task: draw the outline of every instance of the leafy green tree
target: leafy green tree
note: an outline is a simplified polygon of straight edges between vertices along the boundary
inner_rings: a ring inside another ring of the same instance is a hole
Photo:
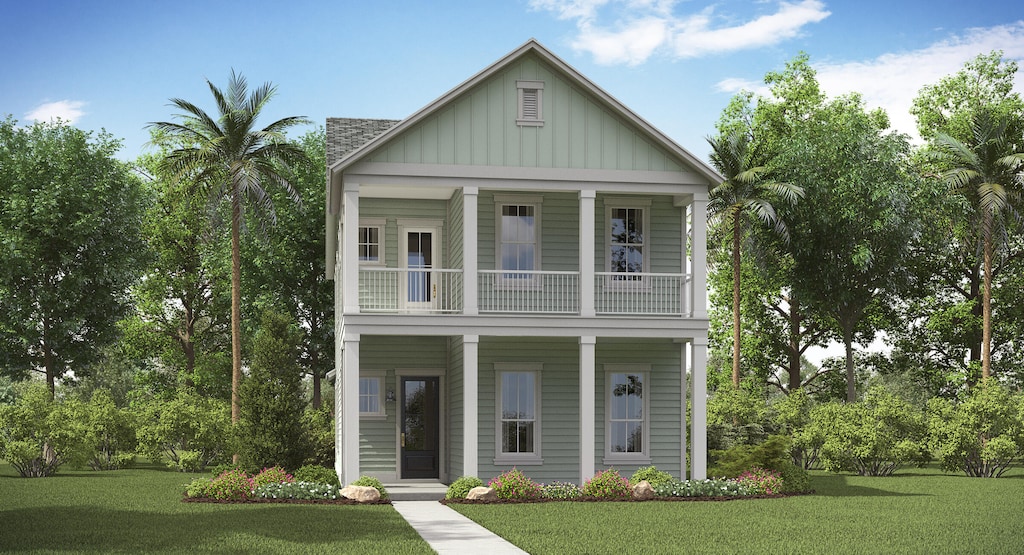
[[[302,418],[304,404],[301,386],[301,372],[297,359],[301,336],[288,316],[267,310],[261,320],[261,327],[254,338],[251,371],[243,382],[241,390],[241,418],[236,429],[237,452],[243,467],[254,469],[277,466],[295,470],[304,463],[309,453]]]
[[[153,461],[168,460],[168,466],[184,472],[201,472],[208,466],[220,462],[228,452],[231,431],[230,408],[226,401],[203,396],[188,388],[181,387],[174,398],[169,400],[154,400],[139,407],[137,435],[141,452]]]
[[[95,136],[60,122],[18,127],[12,118],[0,122],[0,242],[4,262],[0,267],[0,372],[22,380],[33,371],[44,373],[52,396],[56,381],[71,370],[84,375],[88,364],[99,357],[102,348],[117,339],[117,323],[129,309],[127,291],[140,275],[143,264],[140,231],[145,196],[138,180],[127,165],[114,157],[121,143],[103,131]]]
[[[971,209],[971,222],[982,239],[983,253],[982,328],[982,380],[988,378],[991,372],[991,300],[993,265],[993,255],[1000,232],[1006,230],[1001,221],[1010,213],[1019,220],[1017,207],[1021,206],[1024,189],[1021,173],[1024,168],[1024,153],[1018,150],[1022,145],[1024,122],[982,111],[976,113],[972,121],[972,139],[966,143],[944,133],[936,134],[936,142],[951,168],[944,173],[944,178],[952,193],[965,198]]]
[[[735,388],[740,385],[741,297],[741,246],[745,220],[753,219],[773,228],[776,233],[783,237],[788,237],[784,221],[777,216],[774,204],[780,202],[793,203],[804,194],[800,187],[772,180],[768,177],[771,170],[765,155],[753,147],[749,132],[734,131],[729,134],[707,139],[712,148],[711,161],[726,180],[713,188],[710,193],[709,212],[713,223],[720,222],[732,239],[733,345],[732,381]]]
[[[84,463],[89,455],[88,427],[84,421],[81,403],[75,399],[53,399],[47,386],[41,382],[30,382],[12,405],[0,405],[0,457],[16,469],[22,477],[51,477],[63,464],[79,465]]]
[[[1001,477],[1014,462],[1024,456],[1024,396],[1020,393],[1013,394],[995,380],[982,380],[959,404],[944,398],[933,398],[928,405],[928,417],[930,443],[938,453],[943,469],[950,471],[963,471],[970,477]]]
[[[155,122],[152,127],[167,134],[183,146],[170,152],[165,159],[168,168],[176,175],[184,175],[213,187],[214,198],[227,200],[230,206],[232,271],[231,284],[232,392],[232,423],[240,418],[239,389],[242,380],[241,319],[241,230],[246,208],[261,214],[272,224],[276,218],[270,196],[264,186],[272,182],[287,191],[292,200],[298,202],[299,198],[282,171],[304,157],[302,150],[286,140],[285,133],[289,128],[308,121],[301,117],[284,117],[259,130],[256,122],[264,108],[277,92],[269,82],[249,93],[246,78],[232,71],[226,93],[207,80],[207,84],[216,102],[218,113],[216,119],[197,106],[183,99],[171,99],[172,104],[183,112],[179,116],[181,123]]]

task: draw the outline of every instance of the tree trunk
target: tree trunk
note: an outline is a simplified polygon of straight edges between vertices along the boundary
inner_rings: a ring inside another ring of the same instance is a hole
[[[976,317],[983,317],[982,284],[982,278],[976,263],[971,271],[970,292],[970,296],[967,300],[972,301],[972,315]],[[977,331],[972,324],[970,336],[969,357],[969,362],[980,362],[982,358],[982,338],[974,335]],[[973,382],[973,378],[968,377],[969,383]]]
[[[51,400],[55,398],[55,371],[52,351],[49,344],[50,328],[50,321],[48,317],[44,317],[43,322],[43,334],[42,341],[43,361],[44,369]]]
[[[990,376],[991,368],[991,287],[992,265],[991,215],[986,213],[985,217],[986,223],[984,242],[984,276],[983,299],[982,370],[982,380],[984,381]]]
[[[733,233],[733,357],[732,380],[734,388],[739,388],[740,380],[740,352],[741,342],[740,293],[741,282],[740,223],[740,214],[738,210],[734,216]]]
[[[799,306],[799,302],[794,295],[790,295],[790,303],[789,320],[790,328],[789,333],[788,362],[789,386],[789,392],[791,393],[799,389],[802,383],[801,370],[800,335],[801,318]]]
[[[194,321],[194,313],[191,301],[186,294],[186,299],[183,303],[184,313],[183,312],[184,323],[183,330],[179,338],[179,342],[185,357],[185,383],[186,387],[190,388],[194,387],[195,367]]]
[[[846,362],[847,396],[846,403],[852,403],[856,401],[856,396],[854,364],[854,356],[852,344],[853,336],[852,325],[849,330],[843,329]]]

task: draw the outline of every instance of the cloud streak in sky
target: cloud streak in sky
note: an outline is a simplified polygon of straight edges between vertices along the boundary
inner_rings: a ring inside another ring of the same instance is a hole
[[[716,18],[712,6],[697,13],[681,15],[675,13],[676,0],[530,0],[534,9],[552,11],[559,19],[576,21],[578,34],[571,44],[576,50],[591,53],[597,63],[609,65],[618,64],[638,65],[658,52],[676,58],[688,58],[753,49],[776,44],[799,35],[805,26],[822,21],[831,14],[820,0],[801,0],[797,2],[778,2],[777,11],[738,24],[720,25],[724,18]],[[604,19],[615,21],[612,27],[601,23]]]
[[[44,103],[38,106],[25,114],[25,120],[47,122],[59,119],[69,123],[74,123],[86,113],[82,109],[86,103],[82,101],[64,100],[59,101]]]

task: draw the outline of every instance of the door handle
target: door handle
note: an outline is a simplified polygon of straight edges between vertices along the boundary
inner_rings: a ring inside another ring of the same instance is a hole
[[[401,447],[403,447],[404,448],[406,444],[406,435],[404,432],[400,434],[401,439],[400,440]]]
[[[437,287],[436,284],[433,284],[432,287],[432,298],[436,298]]]

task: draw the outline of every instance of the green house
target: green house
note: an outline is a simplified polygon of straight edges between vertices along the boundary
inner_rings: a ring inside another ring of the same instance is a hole
[[[538,481],[582,481],[611,466],[626,474],[651,463],[678,477],[706,477],[706,215],[709,187],[722,179],[716,172],[535,41],[531,40],[404,120],[328,119],[327,263],[336,283],[336,469],[344,484],[364,473],[386,481],[425,480],[447,483],[464,474],[487,479],[516,466]]]

